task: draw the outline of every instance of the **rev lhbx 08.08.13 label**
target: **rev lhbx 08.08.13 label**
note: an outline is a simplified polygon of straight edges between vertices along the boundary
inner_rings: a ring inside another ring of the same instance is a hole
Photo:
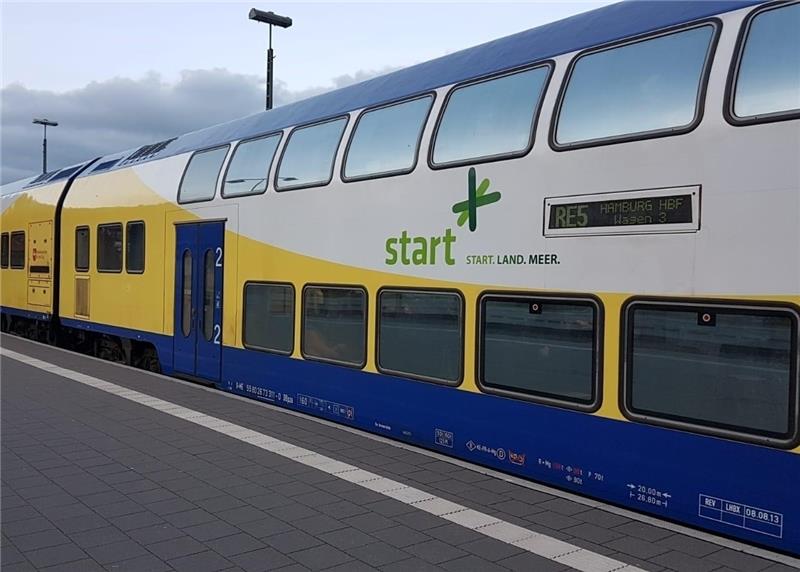
[[[700,186],[693,186],[564,197],[553,197],[545,199],[544,235],[548,237],[613,234],[646,234],[692,232],[699,230]]]

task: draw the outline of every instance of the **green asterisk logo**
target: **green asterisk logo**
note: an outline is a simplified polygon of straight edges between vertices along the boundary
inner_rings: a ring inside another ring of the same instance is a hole
[[[501,196],[501,192],[486,193],[490,185],[490,180],[486,178],[483,179],[479,186],[476,186],[476,173],[475,168],[470,168],[468,175],[468,200],[457,203],[452,207],[452,212],[459,215],[457,223],[461,227],[469,219],[469,228],[472,233],[477,229],[477,208],[483,206],[494,203],[500,200]]]

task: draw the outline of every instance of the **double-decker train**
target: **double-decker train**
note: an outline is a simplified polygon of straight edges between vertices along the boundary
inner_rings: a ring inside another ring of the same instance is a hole
[[[800,277],[800,2],[622,2],[253,116],[7,185],[2,188],[2,329],[180,377],[340,422],[656,516],[790,553],[800,554],[800,435],[798,421]]]

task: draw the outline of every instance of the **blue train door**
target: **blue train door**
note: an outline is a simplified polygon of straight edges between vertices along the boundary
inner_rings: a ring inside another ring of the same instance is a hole
[[[176,226],[176,262],[174,324],[174,367],[176,372],[219,383],[221,375],[221,337],[224,246],[224,222],[215,222],[180,224]]]

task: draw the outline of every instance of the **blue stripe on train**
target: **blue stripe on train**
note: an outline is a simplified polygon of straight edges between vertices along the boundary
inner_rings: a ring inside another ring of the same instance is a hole
[[[247,350],[225,347],[223,355],[223,389],[358,427],[571,491],[637,510],[796,554],[800,553],[800,498],[795,477],[800,473],[800,455],[760,446],[623,421],[421,382]]]
[[[105,324],[67,318],[61,318],[61,324],[67,327],[82,330],[98,333],[116,336],[133,340],[151,343],[155,347],[159,357],[162,372],[168,375],[173,374],[173,338],[172,336],[113,326]]]
[[[612,420],[598,416],[412,380],[250,350],[223,347],[220,388],[380,434],[608,502],[794,554],[800,555],[800,496],[796,491],[796,477],[800,472],[800,454],[626,421]],[[164,373],[172,373],[173,337],[66,318],[61,320],[65,326],[149,342],[156,346]]]
[[[52,317],[50,313],[44,312],[36,312],[4,306],[0,306],[0,313],[41,321],[49,321]]]

